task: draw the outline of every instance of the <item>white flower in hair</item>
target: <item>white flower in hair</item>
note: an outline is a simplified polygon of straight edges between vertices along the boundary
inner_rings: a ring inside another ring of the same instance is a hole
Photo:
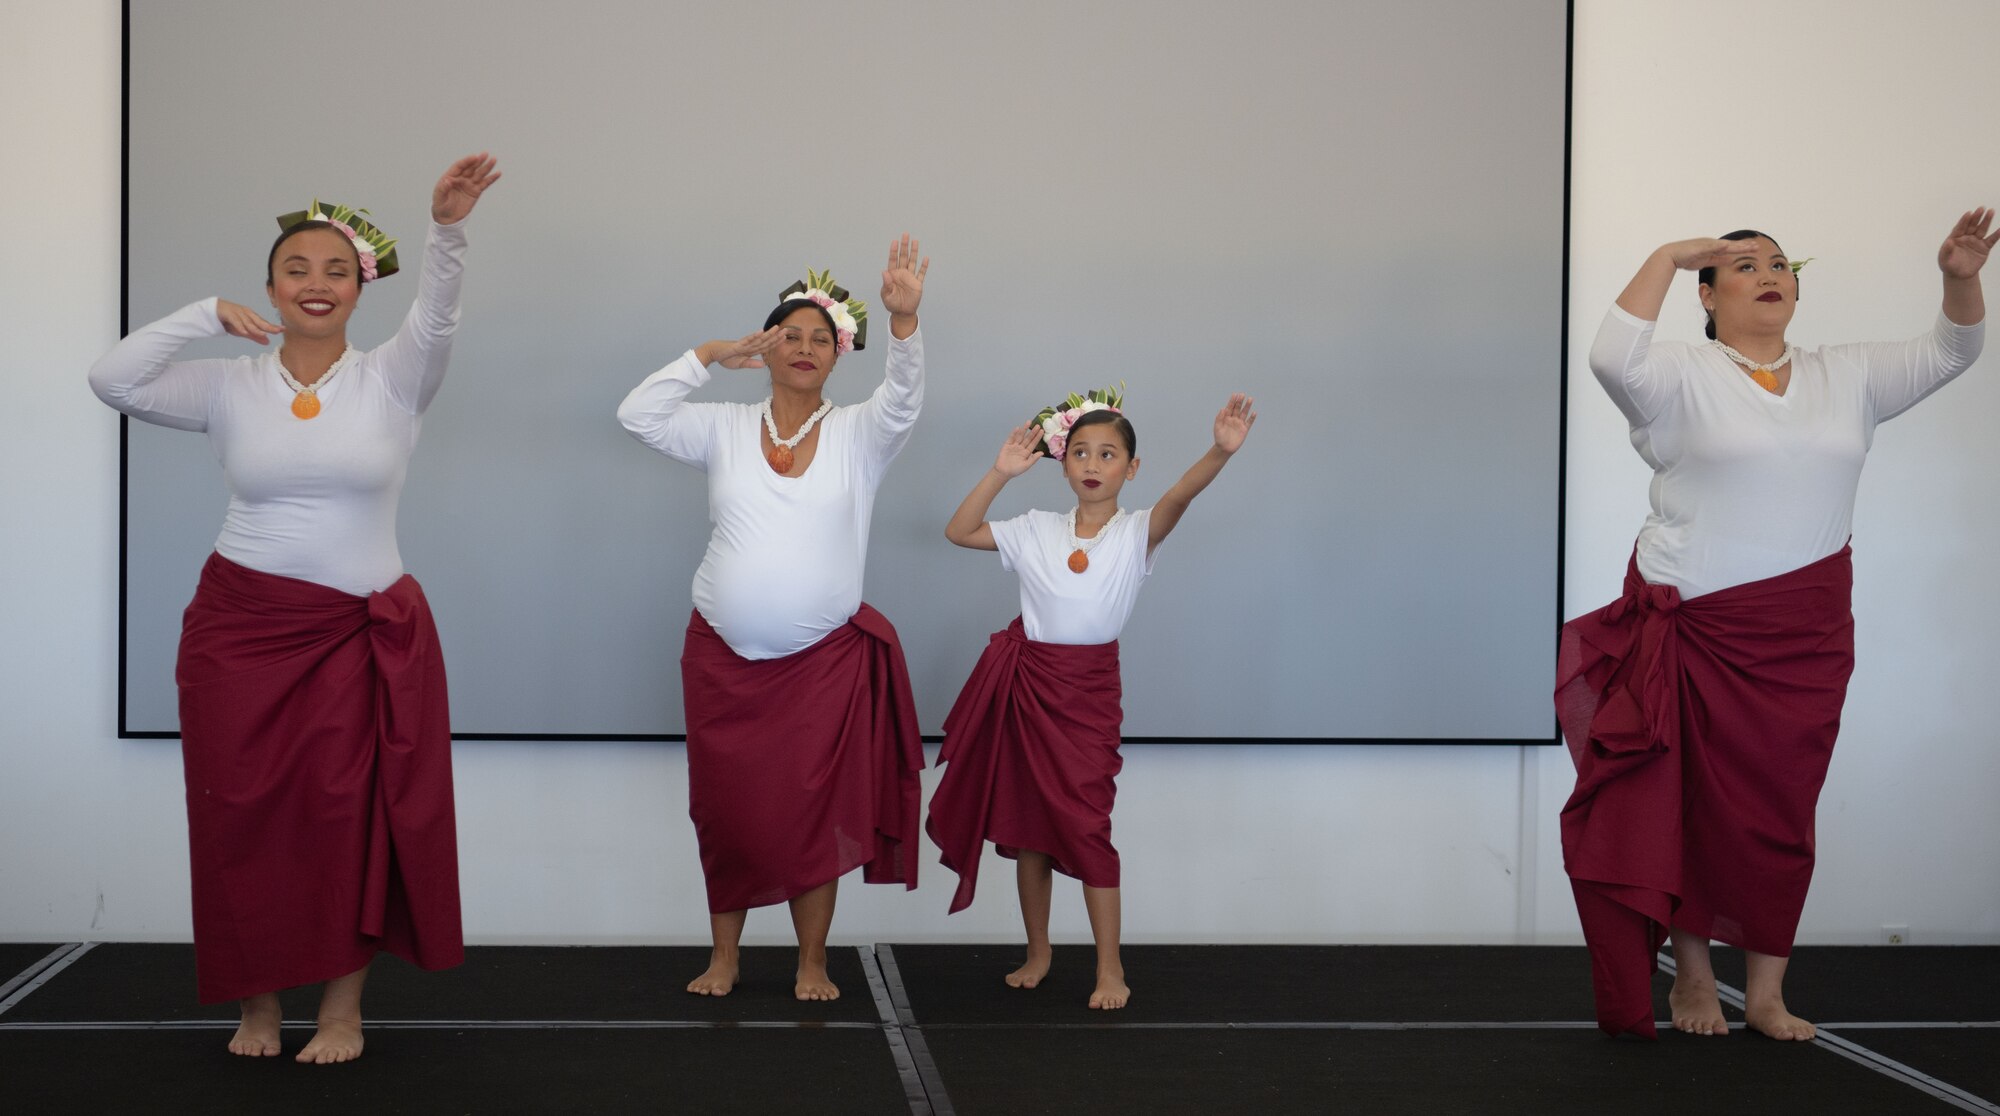
[[[1060,458],[1065,450],[1069,431],[1079,417],[1092,411],[1107,410],[1121,413],[1124,386],[1122,381],[1117,388],[1094,389],[1082,395],[1071,393],[1062,402],[1043,408],[1032,422],[1041,429],[1043,444],[1051,458]]]

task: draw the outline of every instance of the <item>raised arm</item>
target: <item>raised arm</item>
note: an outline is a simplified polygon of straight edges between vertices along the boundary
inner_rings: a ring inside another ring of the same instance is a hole
[[[89,370],[89,383],[94,393],[104,402],[123,413],[159,426],[205,432],[213,399],[231,362],[217,359],[174,363],[173,356],[190,341],[229,334],[267,344],[270,334],[283,330],[241,304],[213,298],[192,304],[123,338]]]
[[[1616,300],[1619,307],[1635,317],[1647,321],[1656,321],[1676,272],[1681,270],[1696,271],[1706,267],[1720,266],[1745,251],[1744,242],[1712,238],[1693,238],[1663,245],[1649,256]]]
[[[684,408],[685,397],[709,380],[708,364],[719,364],[728,369],[765,368],[765,355],[777,345],[783,329],[775,326],[735,341],[717,340],[705,342],[644,380],[624,398],[616,412],[621,425],[639,440],[662,454],[697,467],[705,467],[714,432],[712,418],[705,408]]]
[[[494,158],[484,152],[459,159],[446,170],[434,187],[429,226],[416,297],[397,334],[374,352],[392,398],[408,412],[423,413],[442,384],[459,318],[459,306],[466,240],[464,224],[486,189],[500,178]]]
[[[1679,387],[1678,364],[1654,359],[1651,351],[1653,330],[1676,272],[1721,265],[1745,252],[1745,242],[1711,238],[1697,238],[1665,244],[1650,254],[1616,301],[1615,309],[1608,312],[1589,354],[1590,367],[1607,394],[1634,426],[1645,426],[1657,418]]]
[[[957,546],[991,551],[998,550],[990,525],[985,518],[992,502],[1008,481],[1025,472],[1045,455],[1037,447],[1040,441],[1040,431],[1031,424],[1025,424],[1012,430],[1004,442],[993,466],[980,479],[954,512],[945,529],[946,538]]]
[[[1256,418],[1253,408],[1254,400],[1242,393],[1235,393],[1217,414],[1214,424],[1214,444],[1160,499],[1150,513],[1147,554],[1151,554],[1175,527],[1195,497],[1212,482],[1245,440]]]
[[[870,459],[877,467],[885,468],[907,442],[923,405],[924,357],[917,316],[929,260],[921,256],[919,242],[906,234],[891,243],[882,281],[880,305],[889,312],[891,337],[884,380],[863,406],[863,434],[869,441]]]
[[[2000,232],[1992,229],[1995,210],[1982,206],[1962,215],[1940,247],[1938,261],[1943,277],[1943,315],[1956,325],[1967,326],[1984,322],[1985,310],[1979,273],[2000,238]]]
[[[1984,335],[1984,308],[1979,273],[2000,235],[1990,231],[1994,211],[1981,208],[1963,214],[1941,245],[1938,260],[1943,277],[1943,305],[1930,333],[1905,341],[1837,346],[1833,352],[1858,360],[1865,371],[1869,401],[1878,423],[1903,412],[1969,368],[1982,351]]]

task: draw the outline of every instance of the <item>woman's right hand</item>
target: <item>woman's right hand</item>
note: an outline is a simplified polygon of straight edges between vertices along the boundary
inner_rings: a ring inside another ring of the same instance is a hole
[[[1714,238],[1695,238],[1665,244],[1660,250],[1668,255],[1677,269],[1693,271],[1722,265],[1730,259],[1753,253],[1751,241]]]
[[[764,368],[766,354],[775,348],[782,336],[782,326],[774,326],[768,329],[748,335],[735,341],[716,340],[705,343],[696,350],[697,359],[704,365],[719,364],[730,369]]]
[[[270,322],[244,305],[225,300],[217,299],[216,314],[225,331],[230,335],[251,340],[261,345],[268,344],[270,334],[283,332],[284,327]]]
[[[1041,430],[1033,424],[1025,423],[1012,431],[1001,448],[994,466],[994,471],[1007,478],[1013,478],[1023,474],[1046,455],[1037,445],[1041,438]]]

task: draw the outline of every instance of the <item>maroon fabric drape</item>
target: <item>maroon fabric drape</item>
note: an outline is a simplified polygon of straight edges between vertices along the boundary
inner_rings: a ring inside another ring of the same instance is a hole
[[[909,677],[898,636],[888,620],[865,602],[849,622],[803,651],[779,659],[749,660],[736,655],[696,610],[691,614],[682,660],[690,782],[690,802],[712,913],[782,903],[863,865],[865,882],[917,884],[915,849],[924,759]]]
[[[1646,584],[1631,562],[1620,599],[1563,627],[1555,699],[1559,722],[1578,770],[1576,787],[1561,815],[1564,856],[1592,957],[1599,1024],[1609,1033],[1655,1034],[1650,985],[1654,954],[1671,926],[1773,956],[1788,956],[1814,865],[1814,811],[1833,747],[1853,661],[1851,549],[1788,573],[1682,601],[1673,587]]]
[[[946,767],[930,805],[927,832],[941,851],[941,862],[961,877],[948,911],[956,912],[971,904],[985,840],[990,840],[1009,858],[1026,849],[1049,854],[1056,869],[1093,887],[1116,888],[1120,880],[1120,858],[1110,839],[1122,717],[1118,644],[1060,645],[1028,640],[1020,618],[993,636],[947,717],[940,763]]]
[[[442,656],[427,603],[416,581],[406,575],[386,590],[361,597],[309,582],[262,573],[211,554],[185,616],[177,669],[188,809],[199,999],[209,1004],[321,981],[355,971],[384,949],[430,970],[463,961],[447,699]]]

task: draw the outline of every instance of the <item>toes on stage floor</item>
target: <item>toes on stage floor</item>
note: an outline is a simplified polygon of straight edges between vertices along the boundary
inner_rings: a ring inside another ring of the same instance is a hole
[[[1049,976],[1033,991],[1007,987],[1020,945],[883,944],[832,948],[828,967],[841,999],[807,1004],[794,999],[795,953],[777,947],[746,949],[743,981],[729,997],[697,997],[681,990],[709,961],[705,947],[472,947],[461,969],[427,974],[384,956],[369,978],[367,1053],[348,1066],[297,1066],[290,1057],[310,1038],[316,990],[285,993],[285,1058],[233,1058],[225,1048],[236,1021],[234,1005],[196,1006],[189,945],[0,943],[0,1106],[19,1112],[178,1110],[597,1112],[1033,1113],[1324,1112],[1634,1113],[1687,1111],[1995,1112],[2000,1090],[2000,948],[1803,949],[1787,983],[1788,1004],[1821,1026],[1821,1042],[1782,1045],[1742,1031],[1737,1007],[1727,1039],[1663,1033],[1659,1043],[1606,1041],[1590,1022],[1589,963],[1582,950],[1558,947],[1126,946],[1125,963],[1134,998],[1121,1012],[1089,1011],[1094,959],[1088,946],[1059,946]],[[1716,951],[1720,982],[1740,986],[1741,958]],[[1665,1020],[1668,976],[1656,976],[1656,1001]]]

